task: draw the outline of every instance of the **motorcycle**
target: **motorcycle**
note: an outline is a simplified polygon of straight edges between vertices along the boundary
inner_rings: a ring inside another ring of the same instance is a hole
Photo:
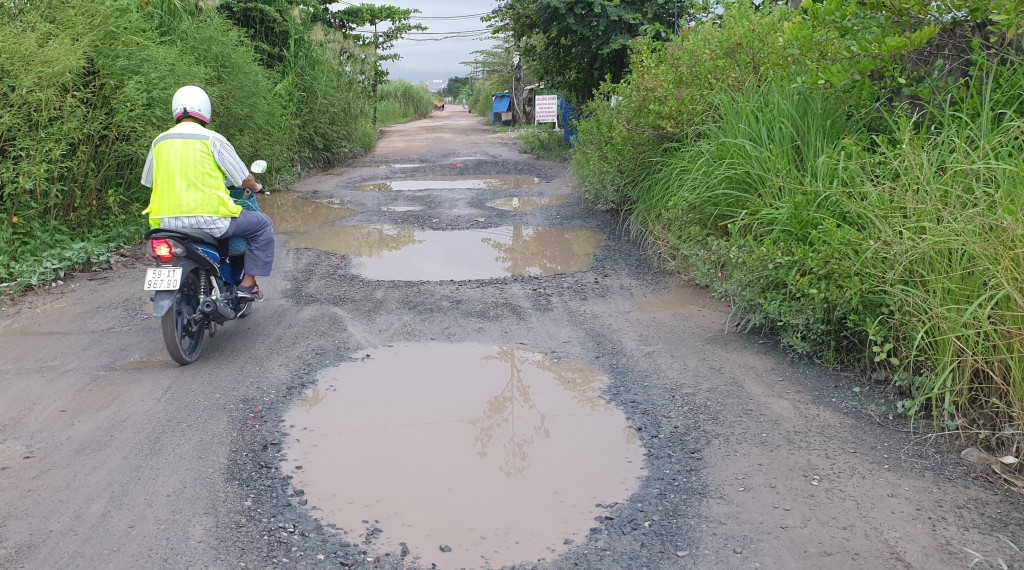
[[[238,299],[237,289],[244,275],[244,255],[246,240],[238,237],[219,239],[201,230],[185,229],[152,229],[145,234],[157,266],[147,269],[143,290],[153,292],[153,315],[161,318],[162,335],[167,350],[172,359],[180,365],[190,364],[199,357],[207,334],[213,339],[217,327],[228,321],[248,316],[254,302]],[[254,195],[244,188],[229,187],[232,197],[244,208],[260,211]],[[258,175],[266,171],[267,163],[259,159],[250,166],[250,171]]]

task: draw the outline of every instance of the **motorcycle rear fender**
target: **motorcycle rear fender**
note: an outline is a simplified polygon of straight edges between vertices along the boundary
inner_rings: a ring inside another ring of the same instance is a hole
[[[153,297],[153,316],[158,317],[162,317],[173,305],[177,290],[171,290],[167,291],[155,291]],[[182,278],[198,268],[198,264],[191,260],[187,259],[182,259],[177,265],[182,268]]]

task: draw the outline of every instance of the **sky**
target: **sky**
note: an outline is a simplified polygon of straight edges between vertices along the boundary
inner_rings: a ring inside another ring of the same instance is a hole
[[[498,0],[349,0],[356,4],[363,2],[419,9],[420,13],[413,15],[414,22],[426,25],[429,29],[424,34],[410,34],[407,38],[396,43],[394,50],[402,56],[397,62],[388,62],[385,66],[390,73],[390,79],[403,79],[414,83],[444,80],[454,76],[467,76],[470,70],[460,63],[473,59],[471,52],[488,48],[493,45],[485,33],[483,38],[449,37],[453,33],[483,30],[487,27],[477,17],[454,19],[433,19],[483,14],[495,8]],[[436,42],[436,38],[446,38]]]

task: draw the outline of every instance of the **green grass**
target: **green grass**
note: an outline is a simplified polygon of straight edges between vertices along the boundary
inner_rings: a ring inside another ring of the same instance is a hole
[[[826,91],[781,81],[718,97],[717,120],[690,134],[692,143],[665,146],[634,193],[628,209],[634,230],[666,264],[686,272],[733,302],[744,326],[772,330],[788,345],[827,364],[891,371],[908,399],[900,407],[911,415],[928,415],[945,428],[985,435],[1000,452],[1019,453],[1024,445],[1024,234],[1024,143],[1020,136],[1024,122],[1016,117],[1022,100],[1006,99],[1004,88],[1024,92],[1024,72],[1006,65],[945,106],[930,110],[926,120],[909,121],[897,112],[890,114],[889,133],[870,135],[841,100]]]
[[[135,217],[123,217],[96,224],[96,229],[84,232],[70,230],[55,222],[38,221],[18,222],[6,227],[0,235],[0,241],[11,244],[12,248],[0,256],[0,296],[15,294],[29,288],[43,286],[55,279],[62,279],[70,270],[87,270],[94,267],[101,267],[109,261],[111,252],[138,242],[140,234],[146,230],[144,221]]]
[[[201,9],[191,0],[84,0],[72,3],[40,0],[22,4],[17,13],[0,10],[0,86],[0,219],[0,281],[13,290],[44,283],[66,271],[96,263],[110,248],[142,237],[140,221],[149,193],[138,181],[148,148],[155,135],[172,125],[168,106],[175,89],[186,84],[200,85],[210,93],[214,111],[211,127],[227,136],[244,160],[266,159],[271,169],[262,179],[271,185],[292,179],[308,167],[327,164],[367,151],[376,141],[365,90],[353,75],[339,71],[338,51],[311,39],[311,27],[292,45],[285,65],[271,70],[259,64],[251,41],[216,10]]]
[[[433,111],[433,96],[423,88],[406,81],[391,81],[382,85],[379,90],[378,122],[380,126],[404,123],[412,120],[429,116]]]
[[[524,126],[516,138],[521,142],[522,150],[526,153],[545,160],[564,162],[568,162],[570,149],[564,141],[562,131],[554,129],[549,126]]]

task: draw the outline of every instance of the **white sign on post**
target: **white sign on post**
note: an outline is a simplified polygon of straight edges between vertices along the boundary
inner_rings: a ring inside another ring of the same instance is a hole
[[[557,112],[558,100],[558,95],[538,95],[535,99],[535,124],[548,123],[555,123],[555,128],[558,128]]]

